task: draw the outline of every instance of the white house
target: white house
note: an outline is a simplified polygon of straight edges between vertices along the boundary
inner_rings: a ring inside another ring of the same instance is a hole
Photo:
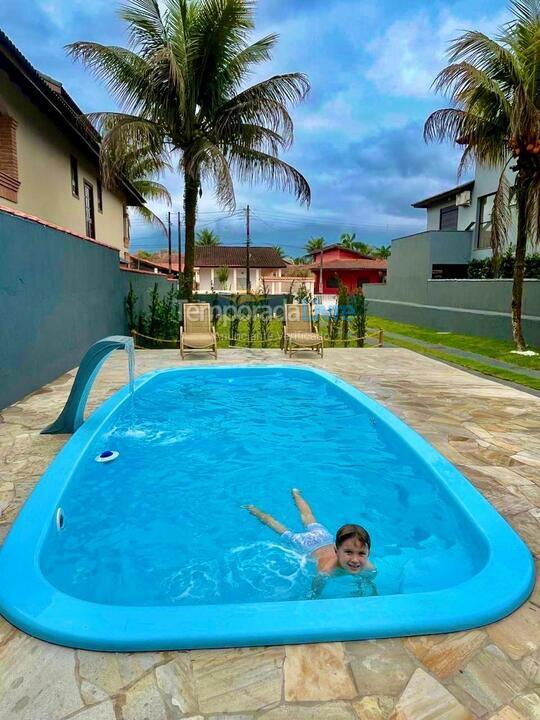
[[[246,246],[196,246],[195,251],[194,274],[194,291],[203,294],[215,292],[242,293],[247,291],[248,258]],[[249,252],[249,270],[251,291],[256,292],[265,290],[269,294],[281,294],[294,293],[304,284],[308,292],[313,292],[314,277],[312,273],[295,274],[295,266],[285,262],[273,247],[251,246]],[[130,263],[133,267],[164,273],[169,271],[168,254],[161,252],[148,259],[131,256]],[[178,273],[178,254],[171,254],[171,271],[174,276]]]
[[[471,233],[470,259],[482,259],[491,255],[491,219],[494,197],[498,187],[501,171],[501,167],[490,167],[478,165],[476,169],[474,180],[465,183],[412,204],[414,208],[427,209],[427,231],[466,231]],[[508,233],[509,245],[515,237],[515,227],[511,226]],[[507,169],[507,178],[510,183],[514,183],[514,172]]]

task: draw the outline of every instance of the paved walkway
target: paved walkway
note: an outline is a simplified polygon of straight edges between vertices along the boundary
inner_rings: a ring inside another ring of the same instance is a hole
[[[483,628],[452,634],[360,642],[220,650],[121,654],[78,651],[48,644],[27,636],[0,619],[0,720],[203,720],[399,720],[537,720],[540,716],[540,591],[538,585],[529,601],[507,619]],[[304,362],[333,371],[387,406],[430,441],[492,502],[540,559],[540,399],[403,349],[377,349],[328,349],[323,361],[310,354],[297,354],[293,363]],[[73,371],[4,411],[0,417],[0,542],[46,467],[68,438],[64,436],[41,436],[38,431],[56,417],[67,397],[73,378]],[[126,382],[126,355],[118,352],[105,363],[89,399],[93,408]],[[250,364],[288,362],[278,350],[221,350],[219,362]],[[137,372],[180,364],[177,351],[137,351]]]
[[[405,335],[393,332],[385,331],[384,336],[386,338],[399,340],[431,349],[444,352],[454,356],[477,361],[492,367],[506,370],[532,378],[540,379],[540,371],[495,359],[488,356],[447,346],[448,345],[432,343]]]

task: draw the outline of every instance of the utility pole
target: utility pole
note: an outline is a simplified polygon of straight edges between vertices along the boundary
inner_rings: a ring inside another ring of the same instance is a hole
[[[321,247],[320,250],[320,260],[319,281],[319,292],[322,296],[323,292],[323,247]]]
[[[249,204],[246,209],[246,287],[248,294],[251,290],[250,269],[250,209]]]
[[[171,256],[172,250],[171,223],[171,213],[169,210],[168,215],[168,274],[171,275],[172,271],[172,265],[171,267],[172,260]]]
[[[178,243],[178,280],[180,284],[181,262],[181,219],[180,210],[177,213],[177,221]]]

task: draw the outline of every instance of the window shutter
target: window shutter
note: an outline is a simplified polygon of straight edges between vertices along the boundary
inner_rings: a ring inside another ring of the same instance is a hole
[[[18,174],[17,145],[16,140],[16,132],[17,122],[11,117],[4,115],[0,115],[0,197],[16,203],[18,200],[18,192],[20,185]]]

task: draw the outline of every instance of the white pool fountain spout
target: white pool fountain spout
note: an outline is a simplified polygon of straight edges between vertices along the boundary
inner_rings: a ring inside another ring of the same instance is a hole
[[[134,374],[134,346],[132,337],[116,335],[103,338],[92,345],[83,357],[78,369],[70,394],[62,412],[54,422],[42,430],[40,434],[63,434],[75,432],[84,421],[84,412],[88,396],[96,376],[103,363],[111,352],[118,349],[125,349],[128,355],[129,381],[129,389],[133,394]]]

